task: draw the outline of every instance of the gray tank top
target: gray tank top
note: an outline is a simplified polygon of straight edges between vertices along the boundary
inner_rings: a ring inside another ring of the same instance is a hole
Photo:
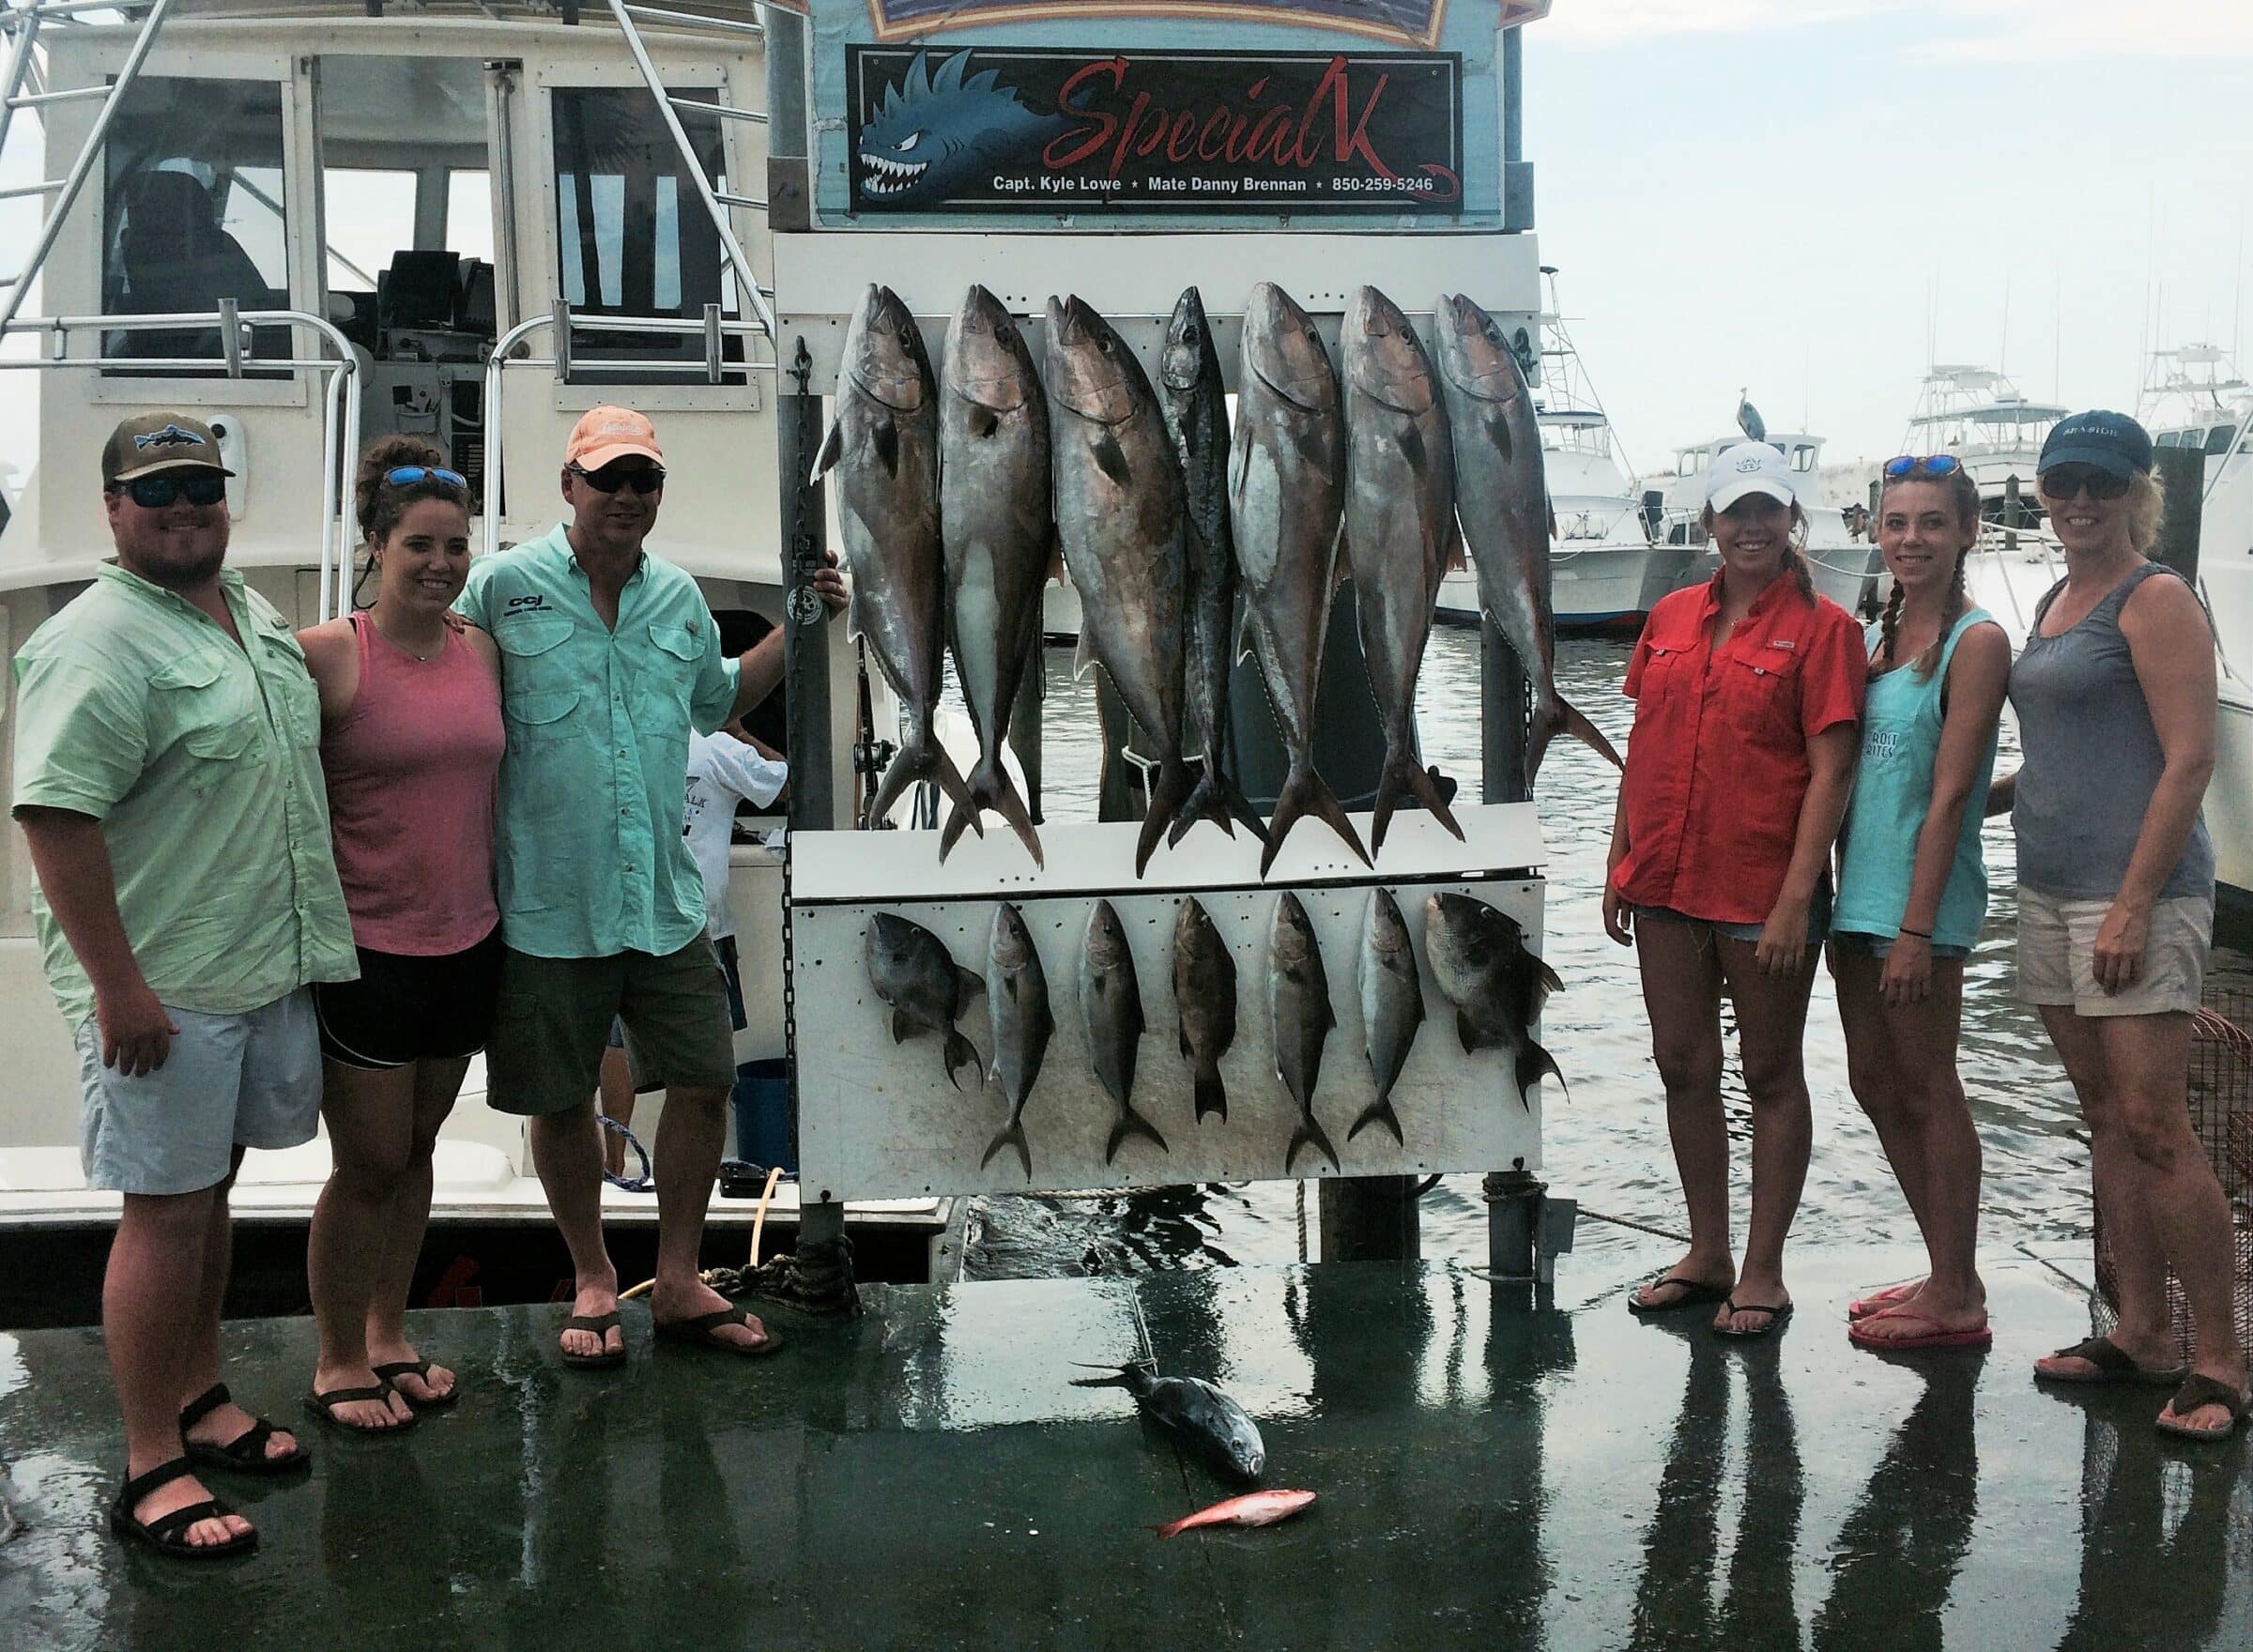
[[[2042,619],[2065,584],[2054,586],[2038,605],[2034,627],[2012,669],[2008,694],[2018,721],[2023,755],[2013,813],[2019,884],[2059,899],[2109,899],[2118,894],[2163,766],[2162,752],[2119,620],[2124,604],[2145,578],[2176,574],[2157,563],[2138,567],[2078,623],[2053,638],[2040,635]],[[2214,895],[2215,864],[2212,844],[2201,810],[2183,854],[2160,891],[2161,898]]]

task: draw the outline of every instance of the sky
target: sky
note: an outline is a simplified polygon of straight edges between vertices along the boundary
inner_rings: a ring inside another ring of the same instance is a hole
[[[1543,262],[1558,267],[1562,310],[1632,468],[1647,475],[1671,467],[1672,449],[1729,433],[1741,387],[1775,430],[1804,429],[1828,437],[1827,460],[1879,459],[1899,451],[1925,368],[1933,359],[2002,367],[2029,396],[2134,410],[2146,352],[2166,344],[2238,342],[2253,308],[2253,0],[1554,0],[1552,16],[1525,27],[1525,151],[1536,166],[1537,226]],[[23,385],[0,381],[0,423],[21,433]],[[37,163],[12,144],[9,175]],[[2253,371],[2253,337],[2239,357]]]
[[[2253,314],[2253,0],[1556,0],[1550,18],[1526,26],[1525,125],[1542,262],[1557,267],[1562,312],[1630,460],[1644,474],[1671,465],[1671,449],[1727,433],[1743,386],[1772,429],[1805,428],[1830,438],[1826,461],[1898,453],[1929,360],[2000,365],[2029,396],[2134,410],[2146,350],[2197,340],[2230,344]]]

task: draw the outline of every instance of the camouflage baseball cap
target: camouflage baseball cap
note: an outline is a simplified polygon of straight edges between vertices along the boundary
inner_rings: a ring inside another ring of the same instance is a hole
[[[222,462],[219,440],[207,423],[178,413],[158,412],[132,416],[120,422],[109,437],[102,453],[102,482],[105,488],[157,474],[188,471],[234,475]]]

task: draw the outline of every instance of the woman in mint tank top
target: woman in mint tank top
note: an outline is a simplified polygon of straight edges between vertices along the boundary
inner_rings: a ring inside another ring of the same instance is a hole
[[[1850,1085],[1878,1135],[1928,1249],[1927,1277],[1875,1293],[1848,1307],[1849,1336],[1859,1345],[1884,1351],[1985,1347],[1992,1340],[1974,1252],[1982,1154],[1957,1069],[1964,961],[1979,936],[1987,892],[1979,834],[2012,659],[2005,633],[1983,611],[1966,607],[1965,560],[1979,530],[1979,492],[1956,459],[1942,455],[1895,459],[1886,466],[1876,534],[1894,586],[1881,623],[1869,629],[1870,663],[1861,757],[1841,844],[1841,869],[1830,956],[1847,1047]]]

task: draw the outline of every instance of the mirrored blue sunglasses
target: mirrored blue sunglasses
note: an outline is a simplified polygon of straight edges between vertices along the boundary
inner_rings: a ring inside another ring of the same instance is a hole
[[[386,483],[393,487],[411,486],[427,481],[465,491],[467,487],[467,480],[462,474],[448,468],[410,466],[392,468],[385,476]]]
[[[1898,480],[1919,473],[1928,476],[1939,477],[1954,474],[1961,468],[1960,461],[1953,455],[1944,453],[1923,456],[1903,454],[1888,461],[1883,467],[1883,473],[1889,480]]]

